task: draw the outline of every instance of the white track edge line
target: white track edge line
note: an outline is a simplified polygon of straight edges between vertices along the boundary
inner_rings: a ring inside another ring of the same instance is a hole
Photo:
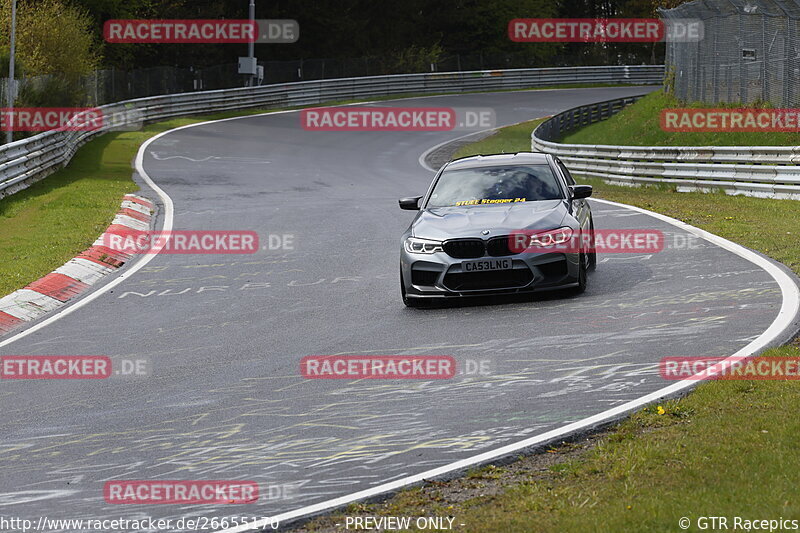
[[[428,155],[441,147],[466,138],[471,136],[493,131],[494,131],[506,126],[497,126],[495,127],[474,132],[439,143],[426,150],[419,156],[418,161],[423,168],[432,172],[438,172],[438,170],[432,168],[426,161]]]
[[[432,172],[438,172],[438,170],[431,167],[426,160],[430,154],[441,147],[466,138],[472,136],[484,133],[496,131],[501,129],[518,125],[535,120],[549,118],[553,115],[547,115],[547,116],[524,120],[519,122],[472,132],[437,144],[426,150],[418,157],[418,162],[423,168]]]
[[[145,182],[160,198],[164,206],[164,224],[161,231],[168,232],[173,229],[174,219],[174,205],[172,199],[151,178],[144,169],[143,164],[144,154],[149,145],[163,136],[181,130],[214,123],[255,117],[260,116],[297,112],[301,110],[287,110],[283,111],[271,111],[262,113],[204,121],[174,128],[160,133],[144,141],[137,152],[134,165],[135,170]],[[0,349],[37,331],[83,307],[123,282],[140,270],[156,257],[164,245],[143,256],[137,263],[127,269],[117,278],[93,292],[76,303],[65,308],[26,330],[14,335],[0,343]]]
[[[215,533],[236,533],[269,527],[271,523],[289,520],[335,508],[363,499],[389,492],[432,478],[508,455],[514,452],[588,428],[627,413],[667,395],[674,394],[697,384],[697,380],[682,380],[674,384],[616,407],[528,439],[375,487],[287,512],[249,525],[220,530]],[[780,286],[783,298],[782,305],[777,317],[766,331],[721,363],[748,357],[764,348],[791,324],[800,308],[800,291],[792,278],[770,261],[733,242],[667,216],[640,208],[596,198],[594,201],[629,209],[657,218],[696,235],[745,259],[767,271]],[[135,168],[144,181],[158,194],[164,204],[165,216],[163,231],[171,231],[174,219],[174,206],[172,200],[161,188],[156,185],[143,168],[143,158],[146,148],[153,142],[164,135],[189,128],[219,122],[269,115],[296,112],[300,110],[288,110],[206,121],[168,130],[146,140],[140,147],[135,160]],[[120,283],[139,270],[156,257],[155,253],[144,257],[119,277],[77,303],[57,313],[33,327],[0,343],[0,348],[32,333],[84,306]],[[420,165],[429,170],[434,171],[420,160]]]
[[[214,533],[237,533],[270,527],[272,523],[278,523],[337,508],[356,501],[376,496],[492,460],[593,427],[626,414],[666,396],[671,396],[697,385],[699,381],[690,377],[621,405],[533,437],[417,474],[357,492],[270,517],[253,524],[220,530]],[[782,294],[782,305],[776,318],[764,332],[744,347],[718,364],[724,366],[751,356],[765,348],[790,326],[800,310],[800,290],[794,280],[787,273],[767,259],[740,245],[721,237],[662,214],[640,208],[606,200],[594,199],[593,201],[636,211],[663,221],[695,235],[735,254],[763,269],[778,283]],[[422,167],[431,168],[421,162]]]

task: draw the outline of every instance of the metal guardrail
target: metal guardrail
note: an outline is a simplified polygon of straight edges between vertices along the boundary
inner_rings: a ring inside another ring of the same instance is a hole
[[[139,124],[178,116],[253,108],[274,108],[320,104],[325,102],[404,94],[456,93],[476,91],[534,88],[576,83],[606,83],[640,85],[661,84],[665,67],[658,66],[615,66],[547,68],[434,73],[335,79],[168,95],[129,100],[99,107],[107,119],[103,126],[93,131],[50,131],[0,147],[0,198],[17,192],[66,165],[79,147],[97,135],[110,131],[134,127]]]
[[[701,190],[705,191],[721,189],[728,193],[773,198],[800,199],[800,151],[800,146],[671,146],[665,147],[564,144],[556,142],[567,132],[612,116],[642,96],[617,99],[570,109],[552,117],[538,126],[531,134],[532,150],[550,153],[560,158],[569,169],[577,175],[599,177],[610,183],[629,185],[664,183],[676,185],[679,191]]]

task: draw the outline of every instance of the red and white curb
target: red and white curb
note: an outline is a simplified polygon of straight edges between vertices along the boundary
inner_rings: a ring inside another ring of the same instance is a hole
[[[153,207],[152,201],[139,196],[129,194],[124,196],[120,210],[105,233],[98,238],[92,246],[51,273],[5,297],[0,298],[0,335],[3,335],[60,307],[81,294],[104,277],[113,272],[130,260],[132,254],[112,250],[103,244],[108,242],[107,235],[126,235],[134,231],[146,231],[150,229]]]

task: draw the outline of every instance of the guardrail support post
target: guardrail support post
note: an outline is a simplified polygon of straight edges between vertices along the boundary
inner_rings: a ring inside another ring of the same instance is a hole
[[[17,0],[12,0],[12,14],[11,23],[10,46],[9,75],[7,91],[8,95],[9,120],[8,129],[6,133],[6,143],[11,143],[13,139],[14,112],[13,113],[16,94],[15,71],[16,17]]]

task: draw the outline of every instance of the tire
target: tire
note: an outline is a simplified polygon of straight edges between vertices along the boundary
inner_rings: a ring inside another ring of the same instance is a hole
[[[417,308],[421,306],[421,302],[415,298],[409,298],[406,292],[403,276],[401,270],[400,276],[400,280],[401,292],[402,300],[405,306],[411,308]]]
[[[584,293],[588,284],[588,253],[582,252],[580,254],[578,273],[578,285],[571,290],[572,293],[576,295]]]
[[[597,255],[595,245],[594,234],[594,230],[593,219],[590,223],[590,246],[589,250],[587,254],[587,269],[593,271],[597,268]]]

